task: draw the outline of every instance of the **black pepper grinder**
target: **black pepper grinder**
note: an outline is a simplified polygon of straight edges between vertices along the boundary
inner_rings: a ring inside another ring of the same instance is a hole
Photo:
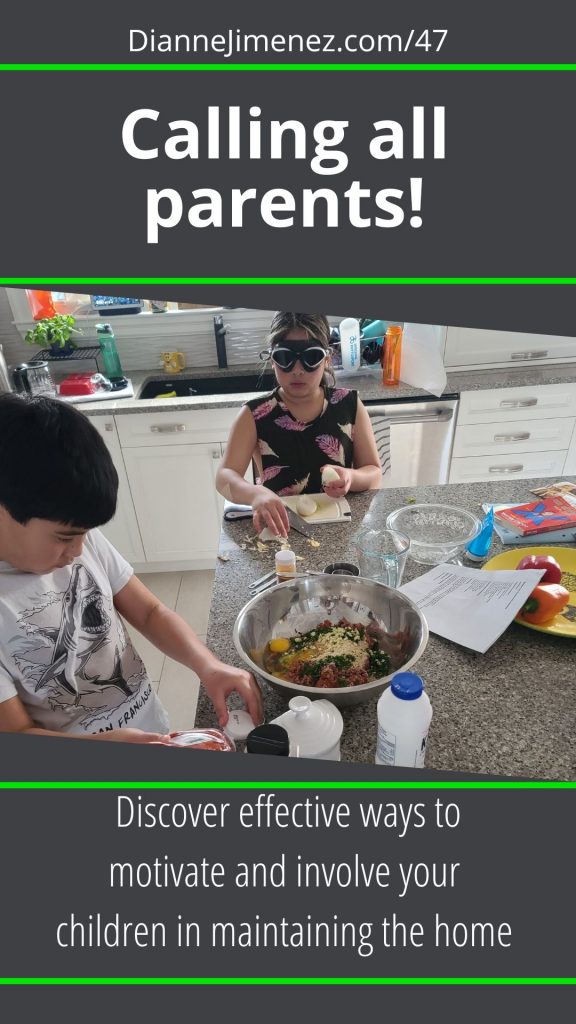
[[[248,735],[246,739],[246,753],[263,754],[285,756],[289,756],[289,739],[287,731],[281,726],[270,724],[267,724],[254,728]]]

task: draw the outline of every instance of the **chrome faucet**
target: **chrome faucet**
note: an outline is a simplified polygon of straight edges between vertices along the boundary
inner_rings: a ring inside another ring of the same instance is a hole
[[[222,315],[214,316],[213,318],[218,367],[221,368],[227,368],[226,337],[226,327]]]

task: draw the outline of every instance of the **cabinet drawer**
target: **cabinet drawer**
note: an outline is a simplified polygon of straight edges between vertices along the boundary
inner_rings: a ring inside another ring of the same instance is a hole
[[[172,445],[226,441],[231,427],[239,412],[238,408],[223,408],[221,409],[201,409],[196,411],[184,410],[169,412],[164,411],[135,414],[120,414],[115,417],[116,425],[122,448],[132,447]]]
[[[508,365],[515,366],[547,363],[551,361],[571,360],[576,358],[576,338],[515,332],[495,331],[468,328],[448,327],[445,354],[445,363],[446,367],[457,366]]]
[[[450,483],[463,483],[475,481],[485,481],[513,478],[520,479],[538,477],[556,476],[563,472],[567,451],[556,452],[528,453],[523,452],[511,455],[489,455],[477,457],[453,458],[450,473]]]
[[[454,457],[461,457],[513,453],[519,451],[526,453],[533,452],[562,451],[568,448],[572,434],[574,422],[570,417],[559,419],[522,420],[511,424],[507,422],[458,426],[456,431],[453,452]]]
[[[539,385],[532,387],[505,388],[461,393],[457,425],[475,423],[510,423],[525,419],[576,416],[576,383],[561,384]]]

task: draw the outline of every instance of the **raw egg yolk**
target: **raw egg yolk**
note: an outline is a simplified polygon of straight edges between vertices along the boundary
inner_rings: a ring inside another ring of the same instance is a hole
[[[270,641],[270,651],[274,653],[284,653],[289,649],[290,645],[290,640],[286,638],[277,638]]]

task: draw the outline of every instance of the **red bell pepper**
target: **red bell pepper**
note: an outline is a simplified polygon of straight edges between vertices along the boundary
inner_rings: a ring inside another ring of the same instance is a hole
[[[533,591],[525,604],[521,609],[517,617],[526,622],[539,625],[551,621],[567,604],[571,593],[564,587],[557,584],[539,584]]]
[[[517,565],[517,570],[530,569],[546,569],[545,574],[541,577],[540,584],[559,584],[562,577],[562,570],[558,562],[552,556],[544,555],[531,555],[523,558]]]

